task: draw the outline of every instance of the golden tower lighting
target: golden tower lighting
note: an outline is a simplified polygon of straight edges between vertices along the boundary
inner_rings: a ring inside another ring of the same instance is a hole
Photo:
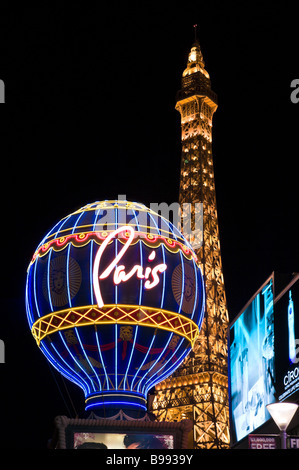
[[[220,247],[212,151],[212,117],[217,108],[217,96],[211,89],[210,77],[206,70],[200,46],[196,38],[192,46],[182,78],[182,86],[177,95],[176,108],[181,114],[181,132],[182,150],[179,204],[191,203],[194,211],[194,203],[202,203],[203,211],[203,231],[195,232],[194,245],[200,246],[197,241],[201,240],[201,246],[195,250],[201,266],[205,282],[206,295],[205,304],[205,316],[199,337],[190,355],[173,375],[156,386],[152,409],[159,420],[173,421],[188,418],[193,420],[193,448],[229,448],[229,430],[228,383],[227,370],[227,330],[229,322],[223,276]]]

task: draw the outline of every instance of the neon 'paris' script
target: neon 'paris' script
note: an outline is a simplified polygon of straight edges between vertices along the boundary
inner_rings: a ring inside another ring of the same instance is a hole
[[[122,258],[134,239],[134,229],[130,226],[122,226],[109,234],[99,248],[94,261],[93,270],[93,282],[94,290],[98,306],[103,308],[104,304],[101,292],[100,281],[108,277],[115,267],[113,278],[114,285],[117,285],[130,279],[135,273],[138,279],[145,279],[144,288],[151,289],[157,285],[160,281],[158,273],[162,273],[167,269],[167,265],[163,263],[157,265],[152,268],[147,266],[144,272],[142,266],[136,264],[127,274],[124,265],[116,266]],[[100,274],[99,274],[102,256],[109,242],[117,236],[116,235],[122,232],[126,232],[129,233],[129,237],[117,255],[105,270]],[[154,249],[148,257],[148,261],[154,261],[156,254]],[[152,280],[149,279],[150,275],[152,276]]]

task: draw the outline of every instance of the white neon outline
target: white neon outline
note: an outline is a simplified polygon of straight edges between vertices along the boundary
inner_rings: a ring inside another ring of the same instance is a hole
[[[100,308],[104,306],[104,304],[100,288],[100,279],[106,279],[111,273],[116,266],[116,270],[114,274],[114,283],[116,287],[121,282],[125,282],[137,271],[137,278],[142,279],[146,277],[139,272],[139,268],[144,269],[139,265],[135,265],[128,274],[122,271],[126,268],[122,265],[117,268],[117,264],[127,250],[133,240],[135,232],[131,226],[122,226],[109,234],[99,248],[94,261],[93,270],[93,283],[95,295],[98,307]],[[121,249],[116,255],[114,259],[101,275],[98,275],[101,258],[103,253],[110,241],[114,239],[120,232],[129,232],[129,237]],[[168,265],[161,263],[150,270],[154,281],[150,282],[148,279],[144,284],[145,289],[150,289],[156,286],[161,281],[157,274],[158,272],[162,273],[166,271]]]
[[[80,387],[84,391],[85,397],[88,393],[86,385],[79,373],[78,375],[73,368],[68,364],[57,350],[53,343],[50,344],[61,361],[65,363],[66,366],[71,372],[68,371],[62,367],[61,363],[56,360],[52,355],[50,351],[45,344],[41,344],[40,348],[49,361],[52,366],[60,373],[65,377]],[[80,378],[78,379],[76,378],[76,374]]]

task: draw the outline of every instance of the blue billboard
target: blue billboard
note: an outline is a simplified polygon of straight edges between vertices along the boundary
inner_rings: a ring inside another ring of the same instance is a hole
[[[270,416],[266,408],[267,404],[275,401],[275,394],[274,321],[273,277],[271,276],[247,304],[230,327],[230,385],[231,407],[231,435],[234,442],[239,441],[265,422]]]
[[[299,274],[294,274],[285,287],[277,292],[279,275],[273,273],[247,304],[230,326],[229,337],[230,348],[229,361],[230,378],[229,382],[230,392],[231,436],[233,444],[239,441],[265,423],[270,417],[266,408],[267,404],[279,401],[299,401]]]
[[[275,308],[275,353],[276,375],[276,387],[278,400],[281,401],[289,400],[296,401],[299,399],[299,275],[297,275],[279,295],[275,299],[274,310]]]

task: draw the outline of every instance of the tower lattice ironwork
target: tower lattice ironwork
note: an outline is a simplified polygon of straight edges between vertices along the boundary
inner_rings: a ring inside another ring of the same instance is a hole
[[[183,72],[181,90],[177,93],[176,108],[181,114],[181,132],[182,150],[179,204],[190,203],[195,211],[195,203],[201,203],[203,218],[202,230],[195,231],[194,247],[201,245],[196,251],[205,281],[205,316],[199,337],[190,355],[174,374],[156,386],[155,395],[152,405],[152,410],[159,420],[173,421],[188,418],[193,420],[193,448],[229,448],[229,420],[227,364],[227,330],[229,322],[224,284],[220,247],[212,151],[212,119],[217,106],[217,96],[211,89],[210,77],[206,70],[200,46],[196,38],[188,57],[187,67]]]

